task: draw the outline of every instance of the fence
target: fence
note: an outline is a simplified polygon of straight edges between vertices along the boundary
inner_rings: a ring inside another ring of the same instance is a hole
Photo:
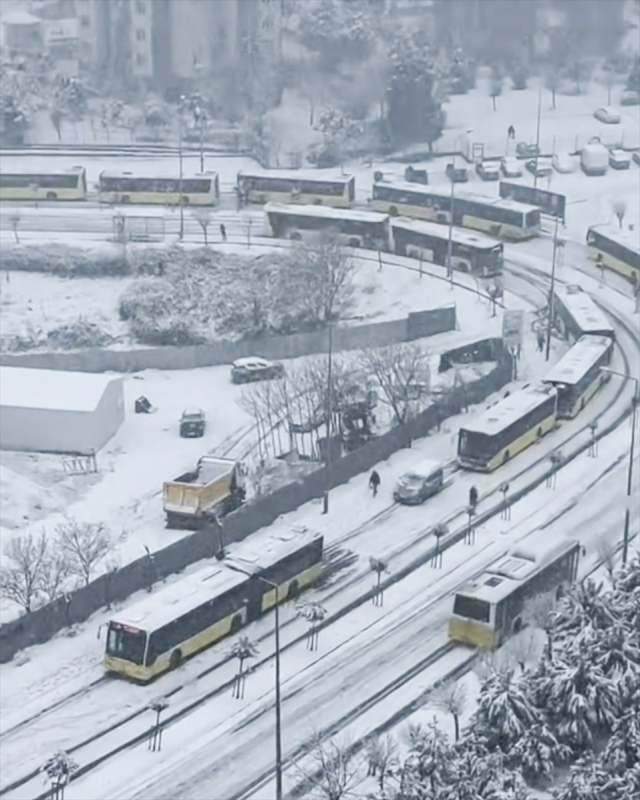
[[[194,346],[149,348],[126,351],[95,349],[73,352],[48,352],[44,353],[0,354],[0,365],[86,372],[112,372],[126,373],[152,369],[169,370],[188,369],[228,364],[241,357],[257,355],[270,359],[289,359],[307,355],[327,352],[327,331],[321,330],[308,333],[300,333],[287,336],[262,337]],[[333,327],[333,348],[337,351],[350,350],[403,342],[456,329],[456,306],[451,306],[413,313],[404,319],[351,327]]]
[[[245,505],[225,518],[221,530],[208,529],[196,532],[157,552],[150,558],[146,556],[115,571],[101,576],[89,584],[27,615],[0,626],[0,663],[7,663],[20,649],[47,641],[64,627],[83,622],[101,608],[125,599],[135,592],[144,589],[195,562],[213,556],[221,544],[239,541],[313,499],[321,497],[326,487],[325,467],[321,467],[309,475]],[[451,392],[449,396],[421,412],[405,428],[396,428],[337,460],[331,466],[331,487],[342,485],[409,444],[411,440],[424,436],[447,417],[458,413],[473,403],[480,402],[511,380],[512,365],[509,353],[504,353],[494,369],[490,373]]]

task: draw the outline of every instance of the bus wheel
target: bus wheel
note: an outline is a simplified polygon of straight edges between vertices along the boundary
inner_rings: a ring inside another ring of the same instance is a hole
[[[49,201],[53,201],[57,200],[57,194],[54,192],[47,192],[46,196],[46,200]]]
[[[560,600],[564,597],[565,593],[565,589],[563,584],[561,584],[557,587],[555,595],[556,601]]]
[[[513,625],[513,632],[514,634],[518,634],[522,629],[522,621],[520,617],[517,617]]]
[[[189,201],[189,197],[182,195],[180,198],[179,203],[184,206],[189,204],[190,200]]]
[[[232,620],[230,628],[230,633],[233,634],[237,633],[240,629],[242,625],[242,619],[240,615],[235,615]]]
[[[181,666],[183,662],[183,658],[182,653],[180,649],[175,649],[172,653],[170,657],[170,670],[176,670]]]
[[[504,455],[503,459],[503,463],[504,463],[508,462],[510,458],[510,454],[509,450],[507,450]]]
[[[349,246],[353,248],[357,248],[360,246],[360,242],[357,238],[353,237],[352,236],[349,240]]]
[[[390,216],[399,216],[399,212],[396,206],[390,206],[389,211]]]
[[[293,580],[290,584],[288,588],[287,596],[287,600],[294,600],[299,596],[300,592],[300,588],[297,580]]]
[[[543,434],[542,428],[540,427],[539,426],[536,433],[538,440],[542,438]]]
[[[121,198],[121,203],[126,204],[130,203],[130,197],[127,195],[123,195]]]
[[[295,241],[301,241],[302,239],[301,234],[298,232],[294,232],[289,235],[290,240]]]

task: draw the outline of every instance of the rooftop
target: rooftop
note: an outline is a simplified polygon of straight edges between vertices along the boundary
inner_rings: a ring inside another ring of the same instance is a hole
[[[518,202],[497,197],[492,197],[457,188],[457,185],[454,192],[454,200],[466,200],[479,203],[492,205],[497,207],[514,210],[524,213],[531,211],[541,211],[538,206]],[[382,187],[420,195],[441,197],[449,199],[451,195],[451,189],[443,186],[431,186],[399,181],[381,182],[373,185]]]
[[[398,217],[393,219],[391,224],[393,229],[397,228],[443,239],[448,239],[449,233],[449,226],[427,221],[411,219],[404,217]],[[452,240],[457,243],[464,244],[470,246],[488,248],[503,247],[502,242],[484,234],[460,229],[454,227],[452,230]]]
[[[238,174],[238,179],[244,178],[269,178],[281,180],[306,181],[331,182],[347,183],[353,180],[353,176],[344,174],[337,172],[332,174],[320,173],[316,170],[310,169],[306,170],[296,169],[288,170],[270,170],[240,171]]]
[[[553,387],[535,386],[522,389],[504,398],[482,412],[474,421],[461,427],[460,429],[490,435],[494,435],[504,430],[523,416],[557,395],[556,391]]]
[[[94,411],[101,399],[108,385],[115,380],[121,381],[120,376],[79,372],[1,366],[0,371],[0,406],[50,410],[90,412]]]
[[[383,223],[389,219],[388,215],[382,213],[359,210],[334,208],[316,205],[306,205],[267,203],[264,207],[265,214],[271,213],[284,214],[300,217],[322,217],[327,219],[359,221],[373,223]]]
[[[613,341],[607,336],[583,336],[577,342],[560,360],[543,379],[543,383],[566,384],[574,384],[581,380],[596,362],[609,350],[613,349]]]
[[[278,533],[271,533],[267,538],[263,532],[240,543],[228,546],[228,555],[224,563],[235,566],[242,571],[251,574],[267,568],[284,557],[293,553],[315,541],[322,540],[321,533],[302,527]]]
[[[603,311],[595,304],[590,295],[577,285],[556,285],[554,292],[556,297],[572,316],[584,333],[608,331],[613,335],[614,331],[612,326],[608,321]]]

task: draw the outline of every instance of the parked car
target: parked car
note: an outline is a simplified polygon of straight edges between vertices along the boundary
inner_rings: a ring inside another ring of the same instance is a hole
[[[539,149],[537,145],[533,144],[528,144],[524,142],[519,142],[516,147],[516,156],[523,158],[530,158],[534,157],[539,154]]]
[[[231,375],[233,383],[239,384],[253,381],[277,379],[283,376],[285,371],[283,365],[278,362],[274,362],[258,357],[245,357],[237,360],[233,362]]]
[[[536,159],[532,159],[526,162],[525,167],[530,173],[539,177],[544,177],[550,175],[553,170],[551,161],[548,159],[543,159],[540,158]]]
[[[634,162],[640,166],[640,152],[637,151],[632,154],[632,158]]]
[[[477,173],[483,181],[495,180],[499,180],[500,172],[500,164],[496,161],[481,161],[476,166],[476,171]]]
[[[444,483],[443,469],[439,463],[434,461],[424,461],[414,469],[402,475],[395,487],[393,495],[395,502],[406,504],[420,504],[433,495],[441,491]]]
[[[467,182],[469,180],[468,171],[465,167],[455,167],[453,163],[449,163],[446,167],[445,173],[453,183],[463,182]]]
[[[567,174],[573,172],[577,166],[577,161],[567,153],[557,153],[552,156],[552,166],[558,173]]]
[[[203,437],[206,425],[205,413],[200,409],[187,409],[182,414],[180,421],[180,436],[184,438]]]
[[[594,117],[601,122],[608,124],[618,124],[620,121],[620,115],[608,107],[603,107],[598,109],[594,113]]]
[[[522,169],[517,159],[512,157],[507,157],[502,159],[501,168],[503,175],[508,178],[513,178],[522,176]]]
[[[628,154],[620,149],[612,149],[609,154],[609,164],[613,169],[620,170],[629,169],[631,160]]]
[[[622,92],[621,99],[621,105],[640,105],[640,92],[629,90]]]

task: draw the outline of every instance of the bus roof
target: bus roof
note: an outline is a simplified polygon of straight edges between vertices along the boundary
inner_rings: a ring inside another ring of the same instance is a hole
[[[588,229],[624,247],[628,248],[634,252],[640,254],[640,229],[635,229],[632,231],[613,228],[606,224],[592,226]]]
[[[155,630],[249,580],[248,576],[216,564],[203,568],[192,574],[149,595],[144,599],[124,609],[112,617],[111,621],[150,632]]]
[[[466,585],[456,594],[475,598],[493,604],[497,604],[511,593],[523,581],[529,578],[549,563],[560,558],[581,544],[576,540],[566,540],[538,552],[532,553],[525,556],[520,554],[518,549],[502,556],[475,579]]]
[[[572,385],[578,383],[587,373],[591,368],[607,351],[613,347],[613,342],[611,338],[604,336],[594,336],[590,335],[581,337],[576,343],[560,360],[543,379],[543,383]]]
[[[32,169],[18,170],[12,170],[0,169],[0,174],[5,175],[32,175],[36,176],[43,175],[67,175],[72,174],[76,175],[85,171],[85,167],[81,166],[73,166],[73,167],[54,169],[36,170]]]
[[[551,386],[531,386],[516,392],[504,398],[485,410],[472,423],[461,426],[461,430],[485,434],[490,436],[500,433],[523,416],[529,413],[548,400],[550,396],[555,396],[558,392]]]
[[[239,171],[237,175],[237,179],[246,178],[271,178],[279,180],[330,182],[346,184],[354,180],[354,175],[338,173],[329,175],[325,174],[318,174],[317,170],[308,169],[310,170],[291,169],[289,170],[267,170],[245,171]]]
[[[454,200],[465,200],[492,205],[497,207],[519,211],[525,213],[532,211],[540,211],[540,207],[498,197],[492,197],[455,188]],[[399,181],[392,182],[380,182],[374,185],[427,196],[437,196],[449,199],[451,195],[450,189],[436,186],[432,187],[418,184]]]
[[[556,285],[553,292],[556,296],[573,317],[577,324],[584,333],[594,333],[609,332],[614,336],[614,329],[605,316],[592,299],[590,295],[577,285]]]
[[[449,235],[449,226],[427,221],[411,219],[404,217],[392,218],[392,228],[398,228],[447,240]],[[501,241],[481,233],[464,230],[454,227],[452,231],[452,240],[457,243],[463,244],[471,247],[491,249],[504,246]]]
[[[274,213],[285,214],[293,216],[322,217],[327,219],[346,220],[350,220],[374,223],[383,223],[389,219],[388,215],[377,212],[359,210],[334,208],[330,207],[317,205],[289,204],[267,203],[264,207],[265,213]]]
[[[131,171],[103,170],[99,175],[99,179],[106,178],[117,178],[171,180],[179,180],[179,174],[161,174],[157,173],[148,175],[133,173]],[[213,179],[217,176],[217,172],[208,171],[208,172],[183,175],[183,180],[191,180],[195,178]]]
[[[318,540],[322,541],[323,537],[320,533],[304,528],[295,528],[279,533],[272,533],[266,538],[262,532],[258,537],[252,537],[236,545],[230,545],[224,563],[228,564],[231,568],[236,567],[245,572],[252,574],[258,571],[266,569],[285,557]]]

